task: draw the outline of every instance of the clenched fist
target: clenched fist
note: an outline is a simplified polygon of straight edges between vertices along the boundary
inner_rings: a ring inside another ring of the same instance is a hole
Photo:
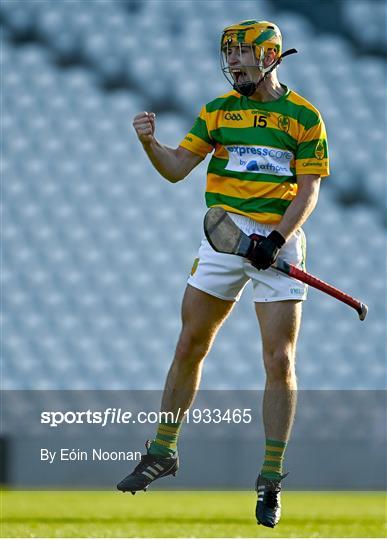
[[[151,112],[142,112],[135,116],[133,122],[133,126],[136,132],[138,138],[141,142],[143,144],[151,143],[154,139],[155,125],[155,113]]]

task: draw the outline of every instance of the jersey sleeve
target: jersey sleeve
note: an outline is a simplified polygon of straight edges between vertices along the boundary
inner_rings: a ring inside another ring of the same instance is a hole
[[[205,105],[201,110],[193,126],[179,145],[180,146],[204,158],[209,153],[213,151],[214,147],[214,143],[209,134],[207,123],[207,111]]]
[[[296,175],[307,174],[317,174],[322,177],[329,176],[329,160],[327,136],[325,125],[320,114],[311,113],[309,116],[300,135],[296,155]]]

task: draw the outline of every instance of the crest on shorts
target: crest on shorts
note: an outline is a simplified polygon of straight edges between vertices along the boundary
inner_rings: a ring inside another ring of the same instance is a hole
[[[194,275],[197,269],[199,262],[200,259],[199,258],[195,258],[190,274],[192,276]]]
[[[289,117],[282,115],[278,117],[278,126],[279,128],[287,133],[289,131],[290,125],[290,121]]]

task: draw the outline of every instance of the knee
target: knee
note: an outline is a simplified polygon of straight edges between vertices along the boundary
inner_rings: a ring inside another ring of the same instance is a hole
[[[295,373],[295,363],[294,354],[288,349],[278,349],[264,354],[265,360],[265,366],[267,378],[271,381],[285,382],[286,383],[294,382],[296,378]]]
[[[207,353],[209,348],[208,340],[199,333],[192,330],[183,328],[183,330],[180,336],[176,349],[175,359],[188,364],[194,364],[199,363],[203,360]]]

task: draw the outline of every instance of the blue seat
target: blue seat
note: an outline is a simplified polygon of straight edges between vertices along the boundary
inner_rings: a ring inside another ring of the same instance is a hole
[[[4,145],[5,259],[3,273],[7,329],[5,345],[9,359],[4,378],[7,388],[122,388],[159,389],[163,385],[180,328],[180,301],[201,239],[207,159],[183,181],[173,185],[163,180],[148,162],[131,125],[134,115],[145,109],[157,112],[157,138],[175,147],[191,127],[203,104],[231,89],[218,68],[218,40],[222,26],[250,16],[255,2],[169,3],[75,2],[2,2],[0,9],[7,31],[17,37],[29,32],[41,41],[15,46],[3,32]],[[284,13],[278,19],[289,47],[300,46],[300,54],[283,63],[279,78],[319,106],[327,125],[332,155],[332,176],[322,183],[319,205],[305,227],[308,237],[308,270],[369,303],[369,324],[358,323],[354,311],[323,293],[310,289],[298,351],[298,376],[301,388],[379,388],[383,375],[383,325],[385,286],[379,272],[384,233],[381,222],[383,174],[368,164],[377,162],[383,145],[383,131],[376,121],[381,117],[383,61],[366,57],[364,75],[353,87],[353,72],[358,66],[351,47],[340,37],[311,36],[314,30],[302,16]],[[261,344],[249,286],[231,318],[226,323],[204,367],[203,388],[263,388],[264,380]],[[78,64],[64,69],[53,60],[64,60],[76,55]],[[354,206],[343,206],[339,202],[360,194],[364,197]],[[119,81],[122,87],[108,92],[102,84]],[[272,5],[262,3],[262,14],[270,20]],[[332,62],[332,54],[339,47],[343,62]],[[372,366],[364,363],[365,354],[372,358]]]

